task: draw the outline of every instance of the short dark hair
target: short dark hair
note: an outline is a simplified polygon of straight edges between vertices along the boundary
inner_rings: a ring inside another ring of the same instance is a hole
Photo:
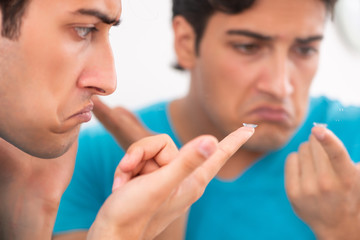
[[[178,15],[182,16],[190,23],[194,30],[196,35],[196,48],[198,51],[199,44],[205,29],[207,23],[209,18],[217,11],[230,14],[237,14],[249,8],[254,4],[256,0],[173,0],[173,18]],[[338,0],[320,0],[325,3],[327,9],[332,15],[335,4]]]
[[[14,39],[18,38],[20,34],[20,30],[22,21],[22,17],[24,16],[26,8],[30,0],[1,0],[0,3],[0,7],[2,15],[2,24],[1,35],[10,39]]]

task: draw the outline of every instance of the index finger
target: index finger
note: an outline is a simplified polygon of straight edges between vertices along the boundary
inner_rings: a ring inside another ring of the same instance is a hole
[[[206,179],[205,180],[209,182],[213,178],[217,175],[218,171],[222,168],[229,158],[253,135],[255,131],[254,127],[246,127],[242,127],[238,129],[226,136],[223,140],[219,142],[217,151],[203,164],[202,172],[203,170],[206,175]]]
[[[330,162],[333,167],[335,173],[336,173],[342,177],[347,177],[354,169],[354,164],[351,160],[349,155],[345,147],[339,138],[331,131],[324,127],[316,126],[312,129],[312,133],[319,142],[327,154],[329,158]]]

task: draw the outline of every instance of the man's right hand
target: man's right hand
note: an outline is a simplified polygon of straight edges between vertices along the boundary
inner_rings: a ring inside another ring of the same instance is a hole
[[[152,239],[160,233],[172,222],[186,212],[191,205],[201,196],[207,185],[231,156],[254,134],[254,128],[243,127],[233,132],[219,143],[213,136],[200,136],[189,142],[178,150],[169,136],[163,134],[155,136],[144,128],[130,112],[124,114],[125,108],[110,108],[96,99],[94,113],[104,125],[125,148],[127,152],[117,169],[115,173],[113,191],[101,208],[94,223],[88,233],[87,239]]]
[[[255,133],[253,128],[243,127],[233,132],[219,143],[213,136],[201,136],[189,142],[178,151],[171,138],[166,135],[159,135],[146,137],[134,143],[129,147],[125,156],[115,173],[113,192],[102,207],[89,233],[88,238],[105,239],[118,238],[122,236],[127,239],[152,239],[162,231],[172,222],[186,211],[203,193],[207,185],[231,156]],[[129,113],[124,114],[124,109],[110,109],[104,104],[95,100],[95,114],[120,143],[128,144],[133,139],[140,138],[151,134]],[[128,126],[119,126],[126,122]],[[104,237],[103,233],[112,233]],[[136,129],[131,134],[130,129]]]
[[[88,239],[122,239],[153,239],[173,221],[187,210],[202,194],[207,185],[226,161],[253,133],[253,128],[240,128],[231,134],[219,143],[211,136],[201,136],[187,143],[179,152],[174,148],[171,139],[165,135],[152,136],[141,140],[133,144],[130,148],[133,152],[129,152],[126,161],[139,162],[152,159],[160,166],[156,170],[142,175],[133,177],[129,180],[117,186],[101,208],[97,217],[89,232]]]

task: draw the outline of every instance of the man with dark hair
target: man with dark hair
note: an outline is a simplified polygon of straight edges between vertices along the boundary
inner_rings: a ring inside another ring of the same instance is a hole
[[[360,171],[352,160],[360,160],[360,135],[354,134],[360,123],[360,108],[344,107],[339,103],[323,97],[313,98],[309,96],[309,89],[318,67],[319,51],[326,21],[336,1],[310,0],[261,0],[251,1],[229,0],[173,0],[173,24],[175,47],[179,68],[188,70],[191,78],[189,92],[185,97],[168,102],[162,102],[137,111],[139,118],[151,131],[169,134],[178,146],[201,134],[211,134],[220,139],[244,122],[258,124],[255,134],[224,166],[206,189],[205,193],[191,208],[187,220],[186,239],[340,239],[358,239],[360,228]],[[85,231],[90,225],[98,210],[111,190],[110,181],[118,163],[115,157],[124,154],[110,134],[101,125],[86,130],[80,134],[79,150],[75,174],[62,200],[55,228],[60,240],[71,236],[70,231]],[[135,122],[133,131],[129,124],[127,129],[117,127],[117,122],[126,121],[118,115],[119,109],[110,110],[104,105],[98,104],[97,115],[119,142],[124,142],[125,136],[139,131]],[[182,218],[163,233],[164,239],[182,239],[183,222]]]
[[[77,147],[77,138],[80,124],[90,120],[93,106],[92,95],[108,95],[115,90],[116,80],[112,53],[109,43],[109,31],[111,27],[118,24],[121,12],[121,2],[117,0],[72,1],[34,0],[28,1],[12,0],[0,1],[0,167],[0,239],[50,239],[61,196],[67,187],[72,175]],[[153,238],[193,203],[200,196],[206,185],[226,161],[253,133],[253,128],[245,127],[237,130],[218,144],[213,136],[202,136],[195,139],[178,151],[170,138],[165,135],[151,136],[136,142],[128,149],[128,160],[124,160],[118,172],[122,177],[135,172],[137,177],[125,182],[116,177],[113,186],[113,193],[108,197],[91,228],[88,239],[132,239]],[[142,167],[132,170],[131,166],[137,162],[143,162]],[[188,186],[190,180],[193,184]]]

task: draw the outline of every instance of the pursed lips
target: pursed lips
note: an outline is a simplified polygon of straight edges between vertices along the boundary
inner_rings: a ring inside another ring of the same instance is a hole
[[[89,104],[81,110],[78,112],[69,117],[68,119],[75,118],[79,118],[85,122],[86,121],[90,121],[91,119],[91,112],[93,109],[94,105],[95,104],[91,103]]]
[[[250,115],[256,115],[259,119],[261,121],[282,122],[288,122],[290,119],[291,115],[285,108],[281,107],[275,107],[263,106],[255,109],[250,112]]]

